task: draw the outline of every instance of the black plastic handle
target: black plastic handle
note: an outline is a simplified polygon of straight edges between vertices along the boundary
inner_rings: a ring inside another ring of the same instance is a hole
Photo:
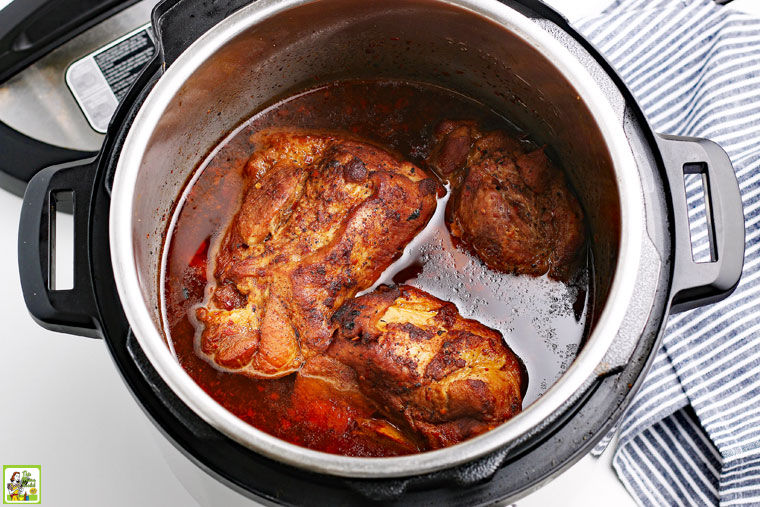
[[[155,6],[152,15],[152,24],[159,40],[159,53],[164,69],[168,68],[191,44],[212,27],[240,8],[253,2],[255,0],[164,0]]]
[[[139,0],[17,0],[5,7],[0,14],[0,84],[55,48],[103,20],[124,9]]]
[[[27,187],[20,217],[18,247],[18,262],[22,289],[26,305],[33,319],[45,329],[91,337],[100,337],[87,253],[88,221],[87,215],[94,172],[97,164],[96,157],[82,160],[49,167],[36,174]],[[68,191],[73,192],[74,236],[74,287],[68,290],[56,290],[54,286],[55,226],[56,194]]]
[[[717,302],[729,296],[738,284],[742,273],[744,259],[745,233],[742,201],[735,173],[729,157],[719,145],[709,140],[658,134],[657,139],[664,161],[671,191],[675,223],[674,228],[675,239],[671,313],[678,312]],[[711,262],[695,262],[692,255],[692,247],[684,182],[684,175],[695,169],[704,174],[705,200],[709,231],[714,254]]]

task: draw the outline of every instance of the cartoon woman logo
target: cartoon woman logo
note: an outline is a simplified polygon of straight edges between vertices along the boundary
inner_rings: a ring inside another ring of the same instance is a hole
[[[22,481],[20,472],[17,471],[13,473],[7,486],[9,493],[11,501],[19,501],[24,499],[24,495]]]

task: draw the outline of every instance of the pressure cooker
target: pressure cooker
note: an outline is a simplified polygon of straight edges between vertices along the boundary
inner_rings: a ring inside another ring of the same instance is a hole
[[[158,51],[122,99],[108,127],[104,144],[98,155],[45,168],[32,179],[26,189],[19,232],[19,265],[25,302],[36,322],[48,329],[103,339],[125,383],[164,437],[210,475],[251,498],[283,504],[321,503],[486,504],[517,499],[543,484],[578,460],[615,425],[640,385],[656,352],[668,315],[724,299],[738,284],[743,263],[744,233],[741,198],[732,166],[723,149],[708,140],[670,136],[653,132],[628,89],[603,57],[558,14],[536,0],[232,0],[163,0],[151,14]],[[198,164],[226,133],[279,97],[341,79],[389,78],[436,84],[472,97],[507,116],[561,158],[585,211],[592,240],[594,304],[587,336],[572,363],[543,395],[501,426],[455,446],[401,457],[365,458],[332,455],[300,447],[259,431],[228,412],[193,381],[170,352],[161,323],[159,281],[164,236],[177,199]],[[74,288],[54,289],[54,212],[67,204],[61,196],[71,196],[75,239]],[[709,263],[693,259],[684,178],[691,174],[702,175],[711,251]]]

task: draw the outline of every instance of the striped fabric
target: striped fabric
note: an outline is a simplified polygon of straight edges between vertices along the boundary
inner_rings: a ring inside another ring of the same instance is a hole
[[[663,345],[645,382],[619,425],[619,442],[612,463],[627,489],[641,505],[716,505],[760,504],[760,20],[715,4],[712,0],[620,0],[596,18],[582,20],[575,25],[606,56],[632,90],[656,131],[713,139],[727,151],[735,167],[743,198],[747,236],[745,265],[742,280],[734,295],[721,303],[673,316],[668,322]],[[686,181],[689,210],[694,221],[691,232],[695,259],[710,259],[700,178]]]

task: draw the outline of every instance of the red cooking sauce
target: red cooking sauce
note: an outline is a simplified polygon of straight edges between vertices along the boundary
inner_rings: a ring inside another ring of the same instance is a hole
[[[182,366],[207,393],[236,416],[263,431],[290,442],[321,451],[352,456],[391,456],[409,452],[350,432],[353,414],[338,403],[291,400],[296,374],[279,379],[258,380],[218,370],[194,353],[195,329],[190,317],[192,307],[203,300],[206,285],[208,254],[238,208],[243,188],[242,169],[253,150],[252,136],[259,130],[276,127],[346,133],[378,144],[424,168],[434,128],[443,119],[474,119],[486,129],[505,129],[524,139],[527,147],[535,147],[514,125],[482,104],[450,90],[426,84],[377,80],[338,82],[288,97],[257,113],[225,138],[201,163],[184,190],[167,233],[162,281],[164,323],[169,343]],[[540,395],[569,364],[583,337],[590,294],[583,283],[560,311],[548,311],[541,323],[549,330],[542,339],[534,306],[550,306],[569,294],[566,285],[543,278],[517,277],[490,271],[476,259],[452,244],[442,219],[426,228],[428,236],[437,238],[435,245],[421,248],[381,277],[386,282],[414,284],[438,297],[455,302],[465,317],[475,318],[501,331],[517,355],[526,363],[532,384],[526,396],[527,404]],[[443,262],[450,266],[437,265],[431,247],[447,250],[449,256]],[[512,283],[522,292],[513,299],[504,296],[504,285]],[[548,368],[544,355],[562,363]],[[446,273],[447,269],[469,274],[467,279],[457,279],[461,273]]]

